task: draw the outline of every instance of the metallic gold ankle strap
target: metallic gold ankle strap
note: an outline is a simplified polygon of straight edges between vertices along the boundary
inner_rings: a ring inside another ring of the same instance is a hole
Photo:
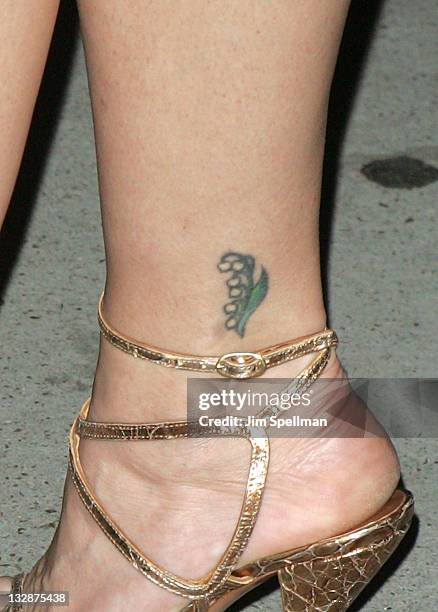
[[[105,319],[103,313],[103,299],[104,295],[102,292],[98,307],[98,320],[102,335],[115,347],[137,358],[141,358],[165,367],[202,372],[219,374],[227,378],[245,379],[261,375],[267,369],[315,352],[324,351],[336,346],[338,342],[336,334],[333,330],[327,329],[312,335],[292,340],[263,349],[257,352],[233,352],[218,356],[201,356],[165,351],[154,346],[147,345],[125,336],[114,329]]]

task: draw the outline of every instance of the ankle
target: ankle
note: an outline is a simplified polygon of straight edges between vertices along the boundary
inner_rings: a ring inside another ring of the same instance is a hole
[[[90,419],[98,421],[122,421],[131,422],[187,419],[187,386],[189,378],[205,378],[205,374],[196,373],[172,368],[164,368],[140,359],[136,359],[110,345],[106,340],[102,338],[98,363],[93,388],[92,398],[89,415]],[[311,354],[275,367],[264,374],[269,378],[295,378],[315,357]],[[338,378],[345,376],[333,348],[322,376],[330,378]],[[214,378],[216,374],[212,373],[209,377]]]
[[[283,265],[277,275],[275,282],[270,281],[268,297],[250,317],[242,338],[235,330],[227,329],[224,308],[227,298],[223,278],[215,278],[214,290],[207,286],[202,292],[196,287],[197,295],[189,294],[184,286],[184,298],[169,297],[163,287],[162,292],[146,293],[137,284],[133,287],[125,282],[107,284],[103,308],[105,317],[112,327],[126,336],[169,351],[206,355],[224,354],[235,351],[253,351],[291,339],[316,333],[326,326],[327,318],[323,302],[321,284],[319,278],[319,262],[292,271]],[[291,283],[304,289],[291,298]]]

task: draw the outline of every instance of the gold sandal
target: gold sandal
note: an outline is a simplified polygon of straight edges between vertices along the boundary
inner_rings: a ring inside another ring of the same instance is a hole
[[[227,428],[203,427],[196,435],[241,437],[247,439],[252,449],[245,495],[234,535],[216,567],[200,580],[187,580],[171,573],[147,558],[109,516],[94,496],[81,464],[79,450],[81,438],[105,439],[133,441],[185,438],[193,435],[192,424],[185,421],[153,423],[106,423],[89,421],[87,417],[90,403],[88,398],[71,428],[69,470],[80,499],[103,532],[134,567],[155,584],[190,601],[180,612],[222,612],[242,596],[274,575],[278,575],[284,612],[344,612],[388,559],[409,529],[414,511],[413,496],[407,491],[397,489],[381,510],[351,531],[304,546],[259,559],[241,566],[239,561],[254,528],[260,507],[269,463],[269,441],[267,432],[258,426],[256,431],[250,427]],[[114,346],[137,358],[145,359],[166,367],[219,374],[226,377],[246,379],[262,374],[266,369],[311,353],[317,353],[309,366],[297,376],[298,386],[307,387],[318,378],[328,362],[331,350],[337,343],[336,333],[328,328],[316,334],[264,349],[256,353],[229,353],[221,357],[169,353],[128,338],[111,328],[103,316],[102,295],[99,302],[98,319],[102,334]],[[14,577],[11,592],[17,602],[6,607],[3,612],[17,612],[22,609],[19,601],[25,574]]]

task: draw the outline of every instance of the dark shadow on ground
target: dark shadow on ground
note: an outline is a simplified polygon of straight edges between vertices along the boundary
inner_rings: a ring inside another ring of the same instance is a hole
[[[60,8],[43,79],[37,101],[25,151],[11,202],[0,237],[0,304],[25,237],[30,222],[55,133],[71,73],[72,62],[79,37],[78,19],[75,4],[69,0],[61,0]]]
[[[366,61],[372,38],[376,28],[384,0],[369,0],[364,7],[363,0],[353,0],[350,10],[345,29],[333,82],[329,110],[321,210],[320,219],[320,227],[322,274],[325,302],[329,310],[330,306],[328,299],[328,284],[330,259],[329,248],[332,231],[332,221],[336,198],[339,160],[355,98]]]
[[[364,590],[350,608],[348,612],[358,612],[363,609],[366,604],[379,589],[383,587],[386,581],[399,567],[409,552],[414,546],[419,532],[420,522],[417,516],[414,516],[411,528],[397,549],[379,572],[371,582]]]

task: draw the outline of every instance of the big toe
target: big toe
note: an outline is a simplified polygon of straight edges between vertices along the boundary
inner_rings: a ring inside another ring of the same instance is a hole
[[[12,582],[12,578],[7,576],[2,576],[0,579],[0,612],[10,603],[8,597],[11,590]]]

